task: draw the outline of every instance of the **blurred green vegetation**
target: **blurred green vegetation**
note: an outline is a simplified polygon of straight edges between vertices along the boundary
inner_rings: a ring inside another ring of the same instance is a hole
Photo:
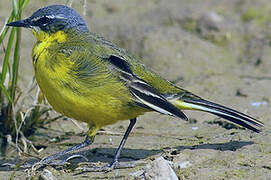
[[[266,24],[271,21],[271,9],[267,6],[268,7],[256,8],[248,8],[242,15],[242,17],[241,15],[242,20],[246,22],[255,20],[257,23],[262,24]]]
[[[21,30],[21,28],[12,28],[5,25],[0,32],[0,44],[2,44],[4,55],[3,59],[0,63],[3,63],[0,67],[1,70],[0,77],[0,137],[2,141],[1,146],[1,151],[2,155],[5,154],[6,148],[7,143],[12,143],[16,147],[19,152],[22,152],[22,149],[27,150],[27,148],[21,146],[26,146],[27,143],[32,143],[26,138],[34,133],[37,128],[42,126],[50,121],[48,117],[50,109],[48,106],[41,105],[44,99],[42,94],[38,91],[32,107],[23,108],[24,105],[21,103],[21,99],[33,92],[34,87],[33,84],[29,91],[23,93],[19,88],[17,84],[20,59]],[[12,0],[13,8],[11,12],[9,17],[6,22],[7,23],[14,21],[20,20],[23,11],[29,0]],[[13,59],[11,54],[13,53]]]

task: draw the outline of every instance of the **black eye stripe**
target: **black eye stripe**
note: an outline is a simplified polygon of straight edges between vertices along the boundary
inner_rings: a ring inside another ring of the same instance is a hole
[[[45,25],[53,19],[55,19],[50,17],[44,16],[42,17],[37,17],[32,19],[32,21],[34,24],[39,26],[42,25],[44,26]]]
[[[46,17],[44,17],[40,18],[38,21],[37,19],[37,23],[43,25],[43,24],[47,24],[50,20],[50,19]]]

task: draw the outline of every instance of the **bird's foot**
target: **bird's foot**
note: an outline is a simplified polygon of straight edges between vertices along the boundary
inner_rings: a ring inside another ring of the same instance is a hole
[[[31,169],[33,170],[31,171],[35,171],[39,169],[48,165],[53,166],[62,166],[67,162],[71,160],[71,159],[80,158],[85,159],[83,160],[88,161],[88,159],[84,156],[80,154],[74,154],[63,160],[54,160],[54,157],[52,156],[47,157],[34,164]]]

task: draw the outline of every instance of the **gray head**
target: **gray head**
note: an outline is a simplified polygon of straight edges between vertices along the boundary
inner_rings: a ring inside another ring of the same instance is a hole
[[[75,30],[79,32],[87,32],[88,30],[87,26],[85,22],[81,16],[74,10],[73,9],[63,5],[52,5],[40,9],[36,11],[33,15],[26,19],[14,22],[7,24],[9,26],[31,28],[37,31],[40,30],[44,31],[48,33],[54,33],[60,30],[66,31],[71,30]]]

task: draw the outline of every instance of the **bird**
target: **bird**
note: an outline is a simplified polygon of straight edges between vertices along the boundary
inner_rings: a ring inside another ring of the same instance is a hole
[[[41,90],[54,110],[68,117],[87,123],[89,129],[84,141],[63,151],[57,153],[42,159],[41,163],[46,165],[66,154],[93,144],[96,133],[104,126],[116,123],[123,120],[130,120],[128,127],[113,158],[112,162],[102,167],[97,167],[97,170],[112,170],[118,166],[121,151],[139,116],[152,111],[182,119],[187,121],[188,119],[182,110],[196,110],[210,113],[225,119],[255,132],[260,133],[263,123],[250,116],[235,110],[204,99],[178,86],[163,78],[142,63],[141,58],[134,56],[124,49],[120,47],[91,31],[82,17],[72,8],[62,5],[51,5],[39,9],[28,18],[13,22],[8,23],[7,26],[29,28],[37,40],[33,48],[32,53],[33,66],[37,82]]]

